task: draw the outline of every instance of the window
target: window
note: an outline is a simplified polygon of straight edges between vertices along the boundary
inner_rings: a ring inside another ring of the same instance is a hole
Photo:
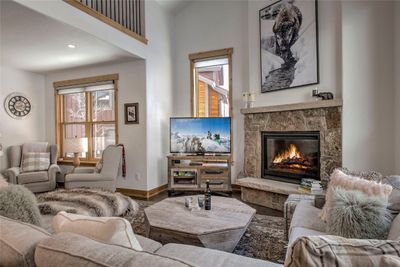
[[[227,117],[231,116],[232,106],[232,84],[231,65],[233,48],[225,49],[199,53],[188,55],[191,62],[191,93],[192,115],[196,117]]]
[[[59,148],[61,158],[68,159],[73,157],[73,151],[71,151],[71,140],[79,142],[84,148],[84,152],[79,151],[81,159],[88,162],[93,162],[100,158],[104,149],[109,145],[116,144],[118,140],[117,113],[117,88],[118,74],[114,74],[74,80],[55,82],[54,85],[56,92],[56,137]]]

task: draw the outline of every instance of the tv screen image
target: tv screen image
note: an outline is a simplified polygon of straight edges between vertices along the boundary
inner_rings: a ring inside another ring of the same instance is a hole
[[[231,149],[231,120],[228,116],[223,118],[170,118],[170,147],[171,153],[230,153]]]

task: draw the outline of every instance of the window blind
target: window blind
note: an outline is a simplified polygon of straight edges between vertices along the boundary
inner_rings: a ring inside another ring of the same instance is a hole
[[[208,67],[220,65],[224,65],[228,64],[228,58],[224,57],[226,58],[224,58],[208,59],[196,61],[194,63],[194,67],[197,68]]]
[[[57,94],[61,95],[68,94],[79,93],[86,92],[90,92],[106,90],[114,90],[115,88],[114,81],[108,81],[104,82],[101,82],[86,84],[81,85],[77,86],[70,86],[58,87],[56,88]]]

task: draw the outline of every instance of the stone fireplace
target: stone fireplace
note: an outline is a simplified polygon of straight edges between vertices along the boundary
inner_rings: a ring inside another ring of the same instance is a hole
[[[308,131],[283,132],[277,131],[275,132],[261,132],[261,164],[262,178],[276,180],[293,183],[300,183],[301,179],[306,177],[320,180],[320,135],[319,131],[307,132]]]
[[[257,178],[263,177],[262,162],[262,154],[263,132],[289,133],[292,132],[312,132],[319,133],[319,150],[320,154],[319,175],[321,180],[327,180],[330,174],[333,169],[342,165],[342,120],[341,122],[342,105],[340,100],[332,100],[322,101],[315,101],[315,102],[277,106],[243,109],[241,110],[244,115],[245,146],[244,153],[244,171],[247,176]]]
[[[289,194],[298,194],[297,185],[302,178],[313,178],[326,182],[334,168],[342,166],[342,102],[339,98],[334,100],[316,101],[304,103],[242,109],[241,112],[244,116],[245,145],[244,152],[244,173],[246,177],[238,180],[237,184],[241,186],[242,200],[279,210],[283,210],[283,205]]]

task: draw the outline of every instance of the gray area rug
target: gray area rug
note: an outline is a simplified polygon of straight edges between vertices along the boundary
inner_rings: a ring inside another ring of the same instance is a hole
[[[136,234],[145,235],[144,208],[156,203],[154,201],[134,200],[119,193],[111,193],[106,191],[89,189],[73,189],[69,190],[59,189],[58,190],[41,194],[37,194],[38,204],[40,210],[43,216],[43,227],[52,233],[51,221],[54,215],[63,210],[71,213],[75,213],[93,216],[121,216],[128,220],[132,225],[133,229]],[[242,238],[233,253],[249,257],[267,260],[283,264],[287,243],[284,239],[284,219],[280,217],[276,217],[256,214]]]

